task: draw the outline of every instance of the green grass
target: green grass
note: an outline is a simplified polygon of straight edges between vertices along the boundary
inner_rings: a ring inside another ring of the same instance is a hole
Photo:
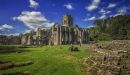
[[[11,61],[16,62],[31,61],[35,63],[33,64],[28,66],[18,67],[13,68],[6,70],[0,70],[0,75],[7,73],[12,73],[19,72],[28,71],[32,74],[30,75],[86,75],[80,70],[87,66],[81,63],[82,59],[87,57],[91,55],[96,55],[96,53],[94,53],[88,50],[86,50],[86,45],[81,45],[83,46],[79,47],[80,49],[80,51],[76,52],[72,52],[68,51],[68,45],[63,45],[59,46],[45,46],[33,48],[18,48],[18,46],[0,46],[0,61]],[[16,51],[23,51],[23,53],[16,53]]]

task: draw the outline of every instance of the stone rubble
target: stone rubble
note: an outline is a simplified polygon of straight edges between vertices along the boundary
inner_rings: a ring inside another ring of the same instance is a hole
[[[116,40],[118,41],[113,41],[105,44],[99,45],[101,46],[97,45],[93,45],[90,47],[88,48],[91,50],[102,54],[102,56],[91,56],[87,58],[84,59],[84,63],[87,64],[91,65],[90,66],[87,70],[87,74],[88,73],[91,75],[120,75],[122,71],[120,70],[124,69],[122,70],[126,70],[124,71],[125,75],[130,75],[130,61],[126,60],[123,60],[129,58],[128,56],[130,53],[126,51],[126,49],[130,49],[130,41],[124,41]]]

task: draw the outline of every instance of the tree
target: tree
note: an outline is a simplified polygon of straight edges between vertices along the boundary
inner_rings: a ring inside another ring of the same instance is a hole
[[[111,17],[106,19],[99,19],[94,22],[94,24],[95,26],[91,28],[89,28],[90,36],[90,40],[96,41],[99,40],[108,40],[108,38],[111,39],[112,38],[113,39],[117,39],[121,40],[130,39],[130,15],[125,16],[119,15],[115,17]]]

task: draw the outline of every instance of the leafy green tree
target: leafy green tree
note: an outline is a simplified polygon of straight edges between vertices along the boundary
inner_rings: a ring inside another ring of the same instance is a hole
[[[90,36],[90,40],[94,41],[101,40],[108,40],[113,39],[117,40],[115,39],[123,40],[130,39],[130,15],[125,16],[121,15],[119,15],[115,17],[111,17],[106,19],[99,19],[94,22],[94,24],[95,26],[91,28],[89,28]]]

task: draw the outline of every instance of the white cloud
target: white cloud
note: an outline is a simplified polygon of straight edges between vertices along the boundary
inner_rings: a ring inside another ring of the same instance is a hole
[[[29,12],[31,11],[24,11],[21,13],[22,14],[17,17],[13,17],[13,20],[18,20],[24,23],[29,29],[34,30],[37,28],[48,28],[52,26],[53,24],[54,26],[54,23],[50,23],[45,17],[45,16],[40,13],[42,12],[34,11]]]
[[[39,6],[39,2],[38,4],[35,0],[29,0],[30,6],[29,7],[33,8],[37,8]]]
[[[117,11],[118,13],[123,15],[127,13],[127,8],[124,7],[122,8]]]
[[[104,9],[102,9],[98,12],[102,14],[108,14],[112,12],[110,11],[108,11]]]
[[[94,9],[98,8],[98,6],[100,2],[100,0],[93,0],[91,4],[92,5],[86,6],[86,9],[89,11],[95,10]]]
[[[87,26],[87,28],[95,27],[93,26],[95,25],[91,25]]]
[[[98,18],[100,19],[105,19],[107,16],[103,14],[103,15]]]
[[[82,21],[86,21],[95,20],[96,18],[97,17],[93,16],[89,18],[86,18]]]
[[[107,11],[106,14],[112,13],[111,12],[111,11]]]
[[[25,30],[25,33],[30,33],[32,31],[30,30]]]
[[[10,30],[14,29],[15,28],[11,25],[6,24],[2,25],[1,24],[0,29],[1,31]]]
[[[107,10],[102,9],[98,12],[103,13],[107,12],[105,11]]]
[[[116,14],[112,16],[115,16],[113,17],[120,15],[124,15],[129,12],[126,10],[130,9],[127,7],[123,7],[119,9],[118,9]]]
[[[1,35],[11,36],[11,35],[15,36],[19,36],[20,33],[14,33],[8,34],[4,33],[6,34],[0,34]]]
[[[69,4],[66,4],[63,6],[70,10],[73,10],[74,8],[71,3],[67,3]]]
[[[112,3],[110,3],[107,8],[112,8],[118,6],[116,4]]]
[[[87,11],[91,11],[97,8],[98,7],[94,5],[90,5],[87,9],[89,10]]]
[[[32,31],[34,30],[32,30],[26,29],[23,34],[30,33]]]
[[[89,20],[95,20],[97,18],[94,16],[88,19]]]

